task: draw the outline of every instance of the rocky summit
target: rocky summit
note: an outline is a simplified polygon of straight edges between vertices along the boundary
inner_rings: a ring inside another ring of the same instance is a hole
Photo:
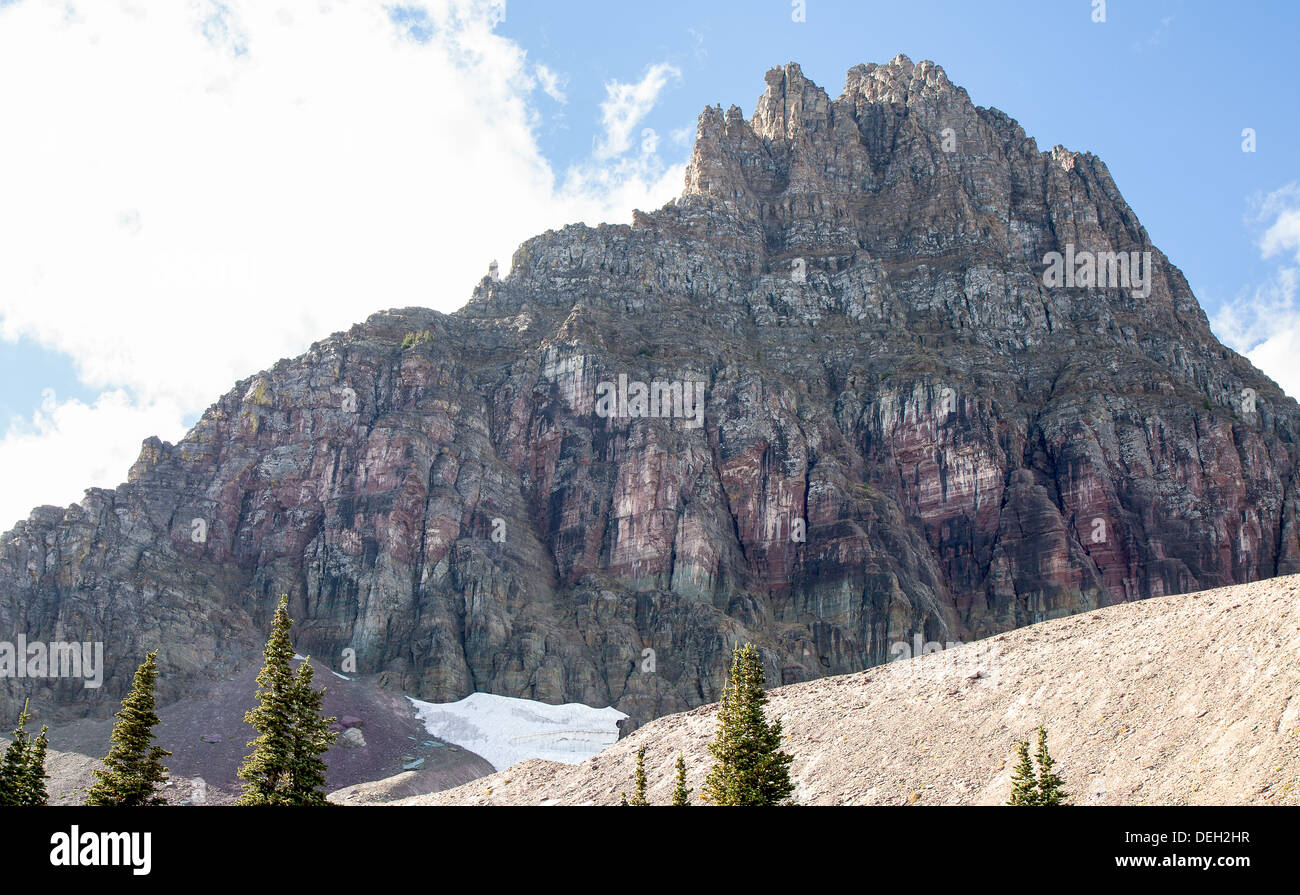
[[[634,723],[716,701],[736,642],[758,643],[774,685],[858,671],[894,658],[1112,604],[1298,572],[1296,402],[1214,336],[1182,273],[1154,246],[1099,158],[1057,147],[1045,152],[1005,113],[975,106],[937,65],[900,58],[851,69],[836,100],[791,64],[770,71],[753,116],[715,106],[702,113],[682,196],[626,226],[570,226],[526,241],[505,278],[486,277],[453,315],[416,308],[384,312],[234,386],[177,445],[149,438],[122,487],[91,492],[69,509],[41,507],[0,540],[0,630],[30,643],[104,642],[103,686],[7,676],[0,685],[6,718],[37,685],[66,718],[112,712],[146,650],[158,648],[162,700],[241,670],[258,654],[279,594],[289,594],[298,651],[428,701],[453,701],[475,691],[622,709]]]

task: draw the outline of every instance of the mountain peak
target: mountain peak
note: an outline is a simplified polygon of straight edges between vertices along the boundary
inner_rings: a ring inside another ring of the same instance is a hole
[[[759,99],[753,116],[746,123],[755,136],[765,140],[786,141],[825,132],[836,114],[853,119],[860,117],[861,106],[880,104],[905,106],[929,103],[965,113],[972,108],[965,91],[950,82],[941,66],[927,60],[914,64],[906,55],[900,54],[886,64],[867,63],[855,66],[847,72],[844,93],[834,102],[826,91],[806,76],[798,62],[792,61],[769,70],[764,77],[766,89]],[[734,125],[744,115],[733,105],[724,118],[720,106],[706,108],[700,117],[700,126],[706,134],[718,124]]]
[[[863,63],[848,70],[843,93],[833,100],[794,61],[767,71],[764,91],[748,121],[739,108],[708,107],[701,113],[693,155],[686,174],[681,204],[704,203],[711,212],[761,224],[767,253],[829,252],[845,256],[864,251],[874,256],[943,257],[956,250],[991,251],[1030,267],[1069,243],[1095,251],[1150,251],[1148,239],[1100,160],[1059,147],[1045,154],[1014,120],[999,111],[975,106],[964,89],[950,82],[942,67],[926,59],[916,64],[901,54],[886,64]]]
[[[907,56],[900,54],[886,64],[860,64],[850,69],[846,76],[845,97],[864,97],[873,102],[885,102],[901,104],[955,92],[965,96],[965,91],[950,82],[942,66],[926,59],[914,64]]]
[[[176,446],[149,441],[124,486],[89,493],[75,512],[42,511],[0,540],[0,627],[39,642],[69,630],[116,645],[101,689],[55,688],[67,713],[109,712],[128,687],[139,656],[161,644],[169,698],[255,658],[279,594],[289,595],[299,650],[318,656],[354,655],[358,670],[426,701],[455,701],[472,692],[618,707],[636,722],[717,699],[737,641],[760,644],[771,682],[792,683],[884,663],[900,648],[963,641],[1099,606],[1300,571],[1300,411],[1273,383],[1215,339],[1184,277],[1152,243],[1098,158],[1061,149],[1043,153],[1007,115],[973,106],[936,64],[903,58],[854,68],[834,101],[793,63],[772,70],[750,120],[737,107],[705,109],[683,197],[624,226],[568,226],[525,242],[507,279],[483,278],[475,301],[450,316],[423,309],[393,310],[232,387]],[[1053,253],[1092,264],[1088,278],[1050,279],[1044,266]],[[16,712],[27,694],[20,681],[0,679],[0,711]]]
[[[802,132],[814,133],[826,126],[830,103],[830,99],[824,90],[805,77],[799,64],[793,62],[769,70],[765,76],[767,88],[760,100],[750,126],[758,136],[768,139],[793,139]]]

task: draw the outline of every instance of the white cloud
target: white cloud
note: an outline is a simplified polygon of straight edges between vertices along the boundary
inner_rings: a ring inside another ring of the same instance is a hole
[[[563,88],[567,80],[544,65],[540,64],[534,67],[534,74],[541,88],[546,94],[559,103],[567,102]]]
[[[1137,52],[1141,52],[1146,49],[1158,46],[1163,43],[1165,37],[1175,20],[1175,16],[1170,15],[1162,18],[1157,27],[1146,39],[1133,43],[1133,49]]]
[[[666,63],[660,63],[649,67],[641,80],[633,84],[611,81],[605,85],[606,99],[601,105],[603,135],[597,143],[594,154],[597,159],[609,159],[627,152],[632,146],[632,131],[648,114],[669,82],[680,79],[680,69]]]
[[[1213,330],[1228,346],[1242,353],[1293,397],[1300,397],[1300,307],[1296,304],[1300,285],[1300,185],[1292,183],[1269,194],[1258,201],[1251,221],[1263,229],[1258,241],[1262,257],[1268,259],[1281,257],[1279,265],[1267,280],[1223,305],[1212,321]]]
[[[633,208],[656,208],[680,191],[684,167],[649,158],[620,158],[631,130],[651,107],[672,67],[655,65],[639,85],[615,85],[604,107],[604,154],[557,177],[535,143],[538,89],[559,101],[563,79],[494,31],[504,7],[489,0],[443,0],[395,5],[335,0],[292,9],[246,0],[146,5],[22,1],[0,9],[0,222],[0,339],[26,337],[73,358],[82,381],[97,393],[127,396],[75,408],[79,431],[134,432],[131,459],[147,434],[175,432],[182,415],[200,412],[236,381],[383,308],[418,305],[449,311],[462,305],[494,256],[507,268],[514,249],[524,238],[572,222],[629,222]],[[93,474],[66,459],[45,464],[32,449],[28,466],[3,465],[0,530],[34,504],[60,500],[70,489],[121,482],[124,465]],[[5,438],[48,439],[63,439],[61,425]],[[21,476],[32,495],[17,497],[9,482]]]
[[[139,454],[143,433],[154,433],[171,441],[183,434],[178,408],[166,401],[140,407],[122,389],[103,393],[92,406],[74,399],[60,402],[52,390],[45,389],[41,406],[29,420],[13,420],[0,443],[0,470],[5,470],[3,495],[0,499],[0,517],[6,529],[37,505],[50,504],[65,506],[81,498],[89,484],[112,487],[126,480],[127,471]]]
[[[1300,265],[1300,184],[1292,183],[1270,194],[1263,200],[1259,217],[1270,223],[1259,241],[1264,257],[1269,258],[1288,252],[1294,255],[1296,263]]]
[[[670,133],[670,137],[674,144],[687,147],[691,146],[696,134],[696,125],[692,123],[672,130]]]

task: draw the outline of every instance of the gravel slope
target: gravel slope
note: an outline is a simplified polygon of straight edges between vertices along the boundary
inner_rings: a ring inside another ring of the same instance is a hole
[[[1013,744],[1043,722],[1050,731],[1050,748],[1078,804],[1300,804],[1300,575],[1133,603],[1034,625],[966,646],[853,674],[773,689],[768,714],[782,719],[801,804],[999,804],[1009,794]],[[686,757],[690,785],[698,789],[706,773],[715,705],[655,720],[581,765],[569,766],[533,760],[447,791],[394,801],[419,805],[618,804],[620,792],[631,789],[636,747],[646,746],[650,802],[666,805],[672,788],[672,766],[679,749]]]
[[[326,754],[328,790],[352,791],[357,784],[401,778],[401,786],[371,787],[357,800],[374,801],[390,797],[386,793],[412,795],[447,788],[493,772],[493,765],[471,752],[428,735],[407,698],[379,688],[373,681],[362,677],[341,678],[314,661],[315,688],[325,688],[324,713],[349,722],[361,733],[348,745],[342,737]],[[236,772],[249,750],[247,744],[257,733],[244,722],[244,715],[255,703],[258,664],[237,676],[214,683],[206,691],[158,708],[157,743],[174,753],[164,760],[171,777],[164,794],[171,804],[230,804],[242,791]],[[92,772],[109,748],[113,720],[81,720],[51,727],[47,787],[52,805],[83,804],[86,789],[95,781]],[[405,766],[422,760],[418,770],[402,774]],[[38,731],[41,720],[35,711],[30,730]]]

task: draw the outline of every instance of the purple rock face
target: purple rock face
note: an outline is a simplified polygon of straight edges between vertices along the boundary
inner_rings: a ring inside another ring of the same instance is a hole
[[[897,60],[853,68],[835,101],[792,65],[771,71],[754,117],[706,108],[681,198],[627,226],[569,226],[523,244],[506,279],[484,278],[467,306],[450,316],[419,308],[384,312],[233,388],[176,446],[149,439],[126,484],[65,510],[42,508],[0,540],[0,629],[36,641],[105,641],[105,685],[97,691],[65,679],[41,689],[66,715],[112,712],[146,650],[157,648],[164,700],[257,656],[279,593],[289,593],[297,649],[344,671],[370,675],[423,700],[453,701],[475,691],[618,708],[640,721],[717,699],[735,643],[758,643],[773,683],[788,683],[886,662],[901,643],[964,640],[1117,602],[1300,571],[1295,476],[1297,405],[1249,363],[1217,342],[1183,276],[1152,244],[1099,159],[1058,148],[1043,153],[1006,114],[978,107],[933,64]],[[34,682],[8,679],[0,687],[9,714]]]

